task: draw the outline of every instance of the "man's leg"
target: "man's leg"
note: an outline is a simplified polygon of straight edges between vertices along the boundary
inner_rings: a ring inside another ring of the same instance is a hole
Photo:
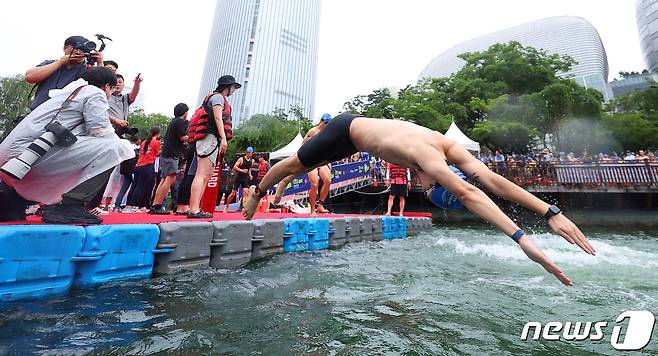
[[[324,204],[328,197],[330,191],[331,185],[331,172],[328,164],[319,168],[318,169],[319,175],[322,181],[322,187],[320,191],[320,198],[317,205],[317,211],[320,213],[328,213],[329,211],[325,209]]]
[[[390,216],[392,212],[392,208],[394,201],[395,197],[393,196],[395,195],[389,194],[388,200],[388,204],[387,211],[385,215],[388,216]]]
[[[225,202],[225,207],[224,212],[227,212],[230,204],[237,193],[237,189],[239,189],[239,185],[237,188],[235,186],[227,198]]]
[[[123,199],[126,193],[130,187],[133,181],[132,174],[130,175],[124,175],[124,180],[121,188],[117,196],[115,204],[115,211],[119,209],[122,205]]]
[[[282,198],[289,183],[293,181],[296,176],[294,175],[290,175],[281,180],[278,184],[277,189],[275,194],[273,203],[275,204],[279,204]],[[260,187],[260,181],[259,183],[258,187],[259,185]]]
[[[399,201],[400,211],[399,216],[403,216],[404,209],[405,207],[405,199],[404,195],[402,195],[399,197]]]
[[[61,203],[44,209],[43,220],[48,223],[72,223],[99,224],[103,220],[97,216],[90,213],[86,210],[87,205],[95,198],[102,193],[107,183],[114,168],[104,172],[81,183],[68,192],[63,194]]]
[[[310,185],[309,195],[309,201],[311,216],[316,216],[316,202],[318,191],[319,183],[319,179],[317,169],[315,169],[308,172],[309,181]]]
[[[254,186],[250,187],[250,196],[243,214],[247,220],[250,220],[255,212],[260,199],[266,194],[267,190],[286,177],[291,176],[297,176],[317,167],[305,167],[299,160],[296,153],[273,166],[271,170],[264,176],[258,187]],[[324,161],[320,164],[326,164]]]
[[[150,213],[163,213],[169,214],[169,212],[161,206],[167,193],[170,189],[176,178],[175,174],[167,176],[165,179],[161,180],[156,190],[155,195]]]

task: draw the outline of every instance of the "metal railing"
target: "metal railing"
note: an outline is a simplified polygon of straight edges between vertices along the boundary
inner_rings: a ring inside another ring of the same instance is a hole
[[[575,184],[593,186],[601,186],[605,185],[612,186],[658,186],[658,163],[588,163],[566,164],[540,163],[523,167],[511,166],[503,168],[491,168],[493,170],[519,185],[524,186],[571,185]]]

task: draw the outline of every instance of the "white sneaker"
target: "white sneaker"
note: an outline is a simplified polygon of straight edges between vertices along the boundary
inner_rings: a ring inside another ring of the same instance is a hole
[[[102,209],[98,207],[95,208],[90,210],[89,212],[94,215],[108,215],[109,213],[109,212]]]

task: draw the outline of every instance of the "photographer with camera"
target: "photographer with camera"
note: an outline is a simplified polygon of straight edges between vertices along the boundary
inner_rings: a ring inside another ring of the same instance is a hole
[[[108,99],[116,84],[116,77],[110,69],[102,67],[93,67],[82,73],[81,78],[61,89],[52,91],[52,98],[38,107],[19,123],[0,145],[0,201],[13,203],[0,205],[0,221],[25,219],[26,200],[50,205],[44,208],[43,219],[46,223],[75,224],[96,224],[103,221],[87,211],[106,184],[112,170],[121,162],[134,157],[134,152],[128,141],[118,139],[108,117]]]
[[[47,60],[41,63],[34,68],[28,70],[25,75],[25,80],[29,83],[37,85],[36,93],[30,107],[33,110],[49,99],[49,91],[53,89],[59,89],[63,88],[70,83],[78,79],[87,66],[95,64],[101,68],[103,65],[103,57],[102,53],[95,50],[96,44],[81,36],[71,36],[65,40],[63,49],[64,55],[57,60]]]

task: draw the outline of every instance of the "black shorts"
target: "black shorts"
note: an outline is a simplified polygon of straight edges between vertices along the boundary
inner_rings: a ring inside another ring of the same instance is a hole
[[[357,151],[350,138],[350,127],[351,123],[355,118],[361,116],[350,114],[340,114],[331,120],[327,126],[319,133],[310,139],[298,150],[297,155],[300,161],[304,166],[309,168],[314,167],[324,162],[330,163],[348,157],[357,152]]]
[[[244,189],[248,189],[249,187],[249,180],[248,176],[244,175],[237,175],[234,182],[233,186],[233,190],[237,191],[240,187],[240,186]]]
[[[406,197],[408,194],[408,188],[406,184],[391,184],[390,190],[389,193],[390,196],[399,197]]]

